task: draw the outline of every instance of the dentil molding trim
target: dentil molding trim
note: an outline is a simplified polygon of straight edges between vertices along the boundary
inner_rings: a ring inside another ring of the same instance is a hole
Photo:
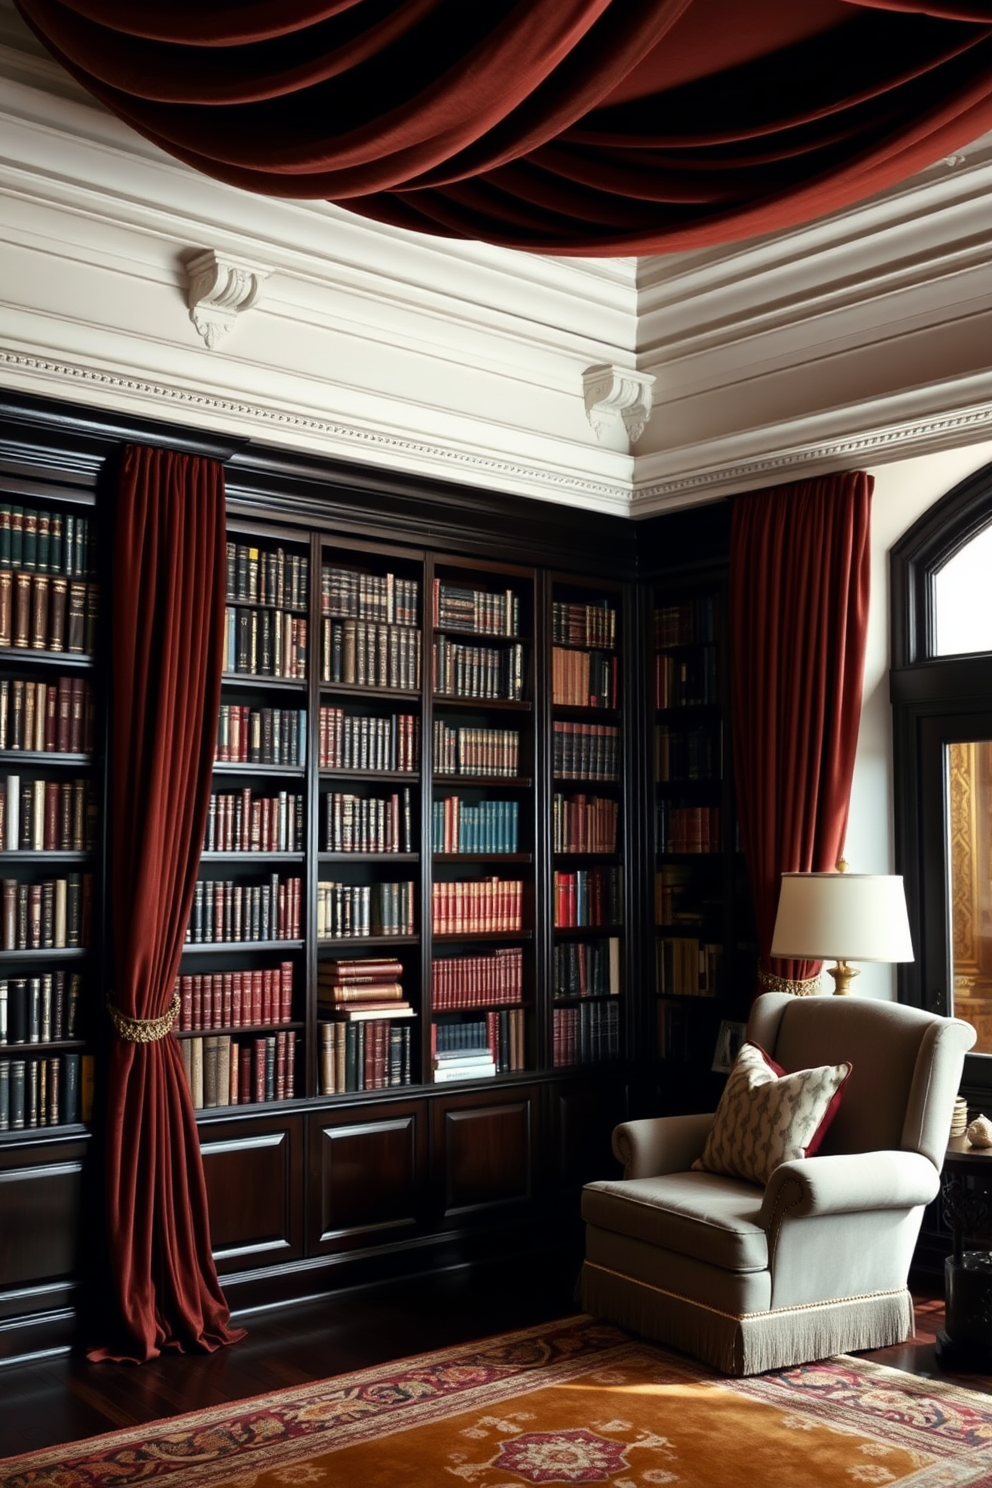
[[[411,439],[379,429],[348,424],[305,413],[220,396],[131,375],[113,374],[102,369],[0,348],[0,366],[26,385],[36,382],[55,383],[63,394],[83,388],[112,399],[110,406],[120,409],[123,401],[150,401],[176,409],[176,415],[212,420],[212,427],[250,424],[292,440],[295,448],[304,437],[311,448],[324,444],[328,452],[340,456],[342,444],[372,464],[415,465],[442,480],[480,480],[490,489],[511,489],[525,495],[624,516],[629,515],[630,484],[582,477],[469,450]]]
[[[209,349],[214,350],[230,330],[238,316],[257,304],[265,281],[272,271],[270,267],[209,249],[186,261],[187,287],[187,300],[190,318]]]

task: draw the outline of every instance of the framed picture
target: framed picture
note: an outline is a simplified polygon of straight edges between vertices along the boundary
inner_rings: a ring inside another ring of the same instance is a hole
[[[721,1021],[715,1048],[712,1069],[715,1072],[729,1073],[735,1061],[745,1037],[746,1023],[727,1020]]]

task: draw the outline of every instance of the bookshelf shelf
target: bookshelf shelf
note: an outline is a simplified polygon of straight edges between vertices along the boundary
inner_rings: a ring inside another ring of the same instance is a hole
[[[446,772],[434,771],[432,782],[435,789],[457,787],[491,789],[530,790],[533,783],[529,777],[518,777],[475,775],[462,775]]]
[[[306,682],[300,679],[243,671],[225,671],[222,676],[222,685],[250,691],[281,693],[289,692],[299,694],[306,693]]]
[[[320,685],[320,696],[338,696],[362,701],[383,699],[400,700],[409,705],[419,706],[421,695],[420,689],[371,685],[333,683],[322,681]]]
[[[305,943],[302,939],[288,940],[273,939],[266,940],[198,942],[184,942],[182,956],[216,955],[249,952],[278,952],[304,949]]]
[[[206,851],[201,852],[201,864],[212,864],[250,867],[259,867],[269,864],[299,865],[306,861],[306,855],[303,851],[293,852],[285,852],[262,850],[232,851]]]
[[[306,780],[306,767],[296,765],[280,765],[269,763],[215,761],[213,765],[213,775],[223,777],[238,777],[292,779],[302,782]]]
[[[95,655],[61,651],[57,652],[40,649],[0,646],[0,667],[19,665],[49,669],[56,668],[71,671],[93,671],[97,665]]]
[[[316,942],[318,953],[330,949],[338,951],[348,948],[359,948],[366,947],[380,949],[386,949],[396,946],[409,946],[420,945],[420,935],[358,935],[334,937],[319,937]]]
[[[322,863],[359,864],[411,864],[419,862],[419,854],[414,852],[396,852],[384,851],[374,852],[328,851],[320,850],[317,855],[318,861]]]
[[[84,772],[94,769],[95,763],[93,756],[86,753],[51,750],[25,750],[10,749],[0,751],[0,773],[6,774],[16,766],[26,767],[30,766],[70,768]]]
[[[182,1029],[177,1028],[173,1031],[178,1039],[213,1036],[219,1034],[229,1034],[239,1036],[260,1036],[282,1031],[294,1031],[301,1032],[306,1028],[303,1022],[281,1020],[273,1023],[227,1024],[223,1026]]]
[[[452,945],[460,943],[476,943],[481,944],[490,942],[503,944],[522,943],[533,941],[533,932],[528,930],[501,932],[496,931],[449,933],[432,933],[432,945]]]
[[[531,701],[518,701],[510,699],[450,694],[442,694],[434,693],[433,700],[435,711],[443,711],[450,708],[471,710],[478,712],[500,711],[507,712],[528,713],[532,711]]]
[[[555,936],[567,939],[578,939],[598,937],[616,937],[622,935],[624,931],[624,925],[620,923],[601,925],[563,926],[557,925],[553,927]]]
[[[435,863],[446,864],[514,863],[529,864],[533,862],[533,855],[525,852],[512,853],[484,852],[475,853],[467,852],[436,852],[432,854]]]
[[[381,770],[352,767],[327,767],[321,766],[319,772],[320,780],[357,780],[386,783],[415,784],[419,781],[419,774],[413,771]]]
[[[0,956],[7,966],[27,966],[45,962],[60,964],[86,960],[91,954],[91,947],[55,947],[0,950]]]
[[[42,865],[55,866],[71,866],[92,863],[94,855],[90,850],[77,851],[54,849],[21,849],[14,851],[0,851],[0,872],[4,867],[21,865],[32,866]]]

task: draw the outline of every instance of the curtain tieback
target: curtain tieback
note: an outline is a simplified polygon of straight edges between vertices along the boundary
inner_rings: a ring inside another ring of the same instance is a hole
[[[150,1019],[132,1019],[118,1009],[108,995],[107,1006],[111,1021],[117,1034],[122,1040],[133,1043],[145,1044],[161,1040],[171,1031],[180,1010],[180,997],[176,992],[167,1011],[159,1017]]]
[[[792,979],[784,978],[774,973],[759,969],[759,981],[764,991],[779,992],[795,996],[805,996],[814,995],[818,992],[820,984],[820,974],[803,979]]]

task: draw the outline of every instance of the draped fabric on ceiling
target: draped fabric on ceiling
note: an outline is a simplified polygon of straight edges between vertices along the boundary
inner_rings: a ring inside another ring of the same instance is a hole
[[[551,254],[607,255],[656,253],[725,242],[792,225],[849,205],[930,165],[992,128],[992,0],[633,0],[256,0],[244,5],[204,0],[17,0],[19,9],[54,55],[103,103],[144,136],[203,173],[254,192],[287,198],[329,199],[363,215],[402,227]]]
[[[109,829],[108,942],[111,1016],[115,1030],[108,1071],[106,1165],[108,1245],[116,1309],[101,1320],[107,1334],[89,1357],[142,1362],[167,1351],[210,1351],[244,1335],[228,1327],[229,1315],[211,1258],[206,1196],[196,1124],[170,1012],[206,823],[220,692],[224,614],[225,512],[223,469],[216,462],[173,452],[131,447],[125,453],[118,494],[113,545],[111,692],[108,741],[110,764],[107,804]]]
[[[769,959],[782,872],[831,871],[843,851],[860,718],[870,583],[869,527],[873,477],[857,472],[786,485],[737,499],[732,516],[730,570],[730,644],[734,766],[741,839],[754,901],[760,971],[791,980],[805,979],[819,970],[819,963]]]

